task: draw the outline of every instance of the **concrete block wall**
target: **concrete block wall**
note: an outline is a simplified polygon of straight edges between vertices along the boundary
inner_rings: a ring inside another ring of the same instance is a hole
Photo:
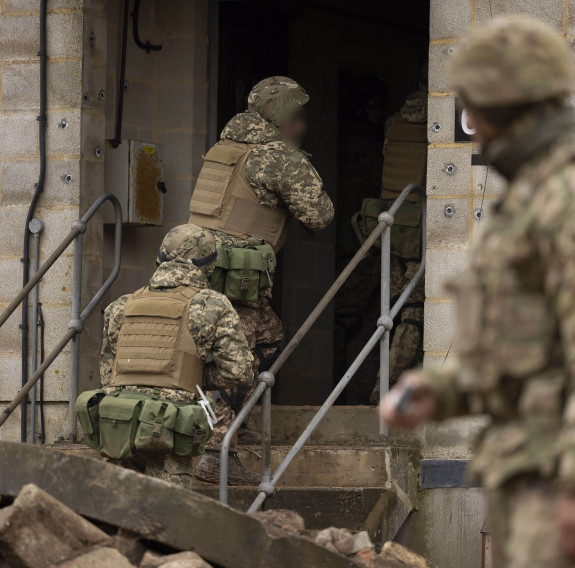
[[[190,198],[207,145],[207,20],[208,0],[148,0],[140,5],[140,38],[162,46],[161,51],[147,53],[134,44],[130,23],[127,54],[122,138],[164,144],[166,193],[164,197],[164,225],[160,227],[123,227],[123,263],[118,279],[105,299],[104,305],[123,294],[133,291],[145,284],[154,270],[154,260],[163,237],[172,226],[187,222]],[[121,48],[122,0],[107,0],[107,23],[108,51],[106,75],[106,139],[113,138],[115,124],[117,81]],[[108,271],[113,261],[113,226],[104,226],[104,274]]]
[[[45,188],[34,215],[44,221],[45,229],[41,235],[40,262],[44,261],[69,231],[71,225],[103,189],[98,180],[98,160],[89,157],[85,147],[103,144],[103,104],[98,101],[98,89],[103,88],[103,75],[96,70],[105,66],[106,48],[104,35],[90,44],[88,36],[104,22],[103,3],[77,0],[49,1],[47,24],[48,50],[47,169]],[[39,173],[38,116],[39,100],[39,1],[7,0],[0,4],[0,308],[6,307],[21,287],[22,274],[21,262],[26,216]],[[46,324],[46,353],[52,348],[66,331],[71,315],[72,287],[72,248],[70,246],[40,285],[40,299]],[[48,442],[68,434],[67,409],[70,374],[70,355],[67,347],[46,374],[45,398]],[[20,311],[17,311],[0,331],[0,406],[4,405],[14,397],[20,385]],[[85,293],[89,293],[102,280],[99,272],[102,245],[101,230],[96,221],[85,235]],[[90,340],[100,323],[97,316],[89,321],[84,336],[81,374],[89,385],[94,361]],[[2,439],[20,439],[19,413],[15,413],[2,430]],[[36,318],[30,312],[30,328]]]

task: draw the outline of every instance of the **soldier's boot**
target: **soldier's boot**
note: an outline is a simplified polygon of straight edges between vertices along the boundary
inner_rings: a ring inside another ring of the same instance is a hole
[[[228,484],[231,486],[258,486],[262,480],[259,474],[247,471],[241,463],[236,453],[230,453],[228,465]],[[199,480],[211,483],[219,484],[220,478],[220,453],[216,451],[207,450],[196,467],[195,476]]]
[[[250,428],[244,424],[239,428],[238,433],[238,443],[241,445],[261,445],[262,438],[261,437],[261,433]]]

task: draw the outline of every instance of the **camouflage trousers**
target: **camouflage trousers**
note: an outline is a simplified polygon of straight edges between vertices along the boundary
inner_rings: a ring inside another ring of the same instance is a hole
[[[335,380],[339,380],[343,375],[363,345],[358,345],[354,350],[349,346],[362,331],[371,335],[376,329],[381,310],[381,258],[379,252],[374,251],[367,255],[350,276],[336,297],[335,302],[335,328],[334,332]],[[425,296],[424,283],[421,280],[395,320],[390,340],[390,383],[394,384],[402,372],[414,366],[422,360],[423,314]],[[379,370],[379,351],[376,347],[362,364],[348,388],[346,400],[347,404],[368,404]],[[392,254],[390,270],[390,287],[391,305],[398,298],[418,269],[420,263],[403,260]]]
[[[238,314],[247,340],[248,345],[254,356],[253,370],[255,379],[251,388],[246,392],[239,393],[241,398],[247,401],[257,386],[257,372],[269,369],[275,356],[280,351],[283,338],[283,329],[280,319],[271,308],[268,297],[264,296],[259,298],[257,302],[232,302]],[[227,390],[224,394],[225,398],[221,398],[217,401],[215,410],[218,422],[214,429],[214,434],[206,445],[206,449],[219,451],[224,437],[236,414],[227,401],[234,400],[238,393]],[[237,437],[235,437],[230,448],[232,452],[237,451]],[[241,401],[236,407],[237,411],[242,405]]]
[[[156,455],[138,456],[133,458],[121,460],[109,459],[109,463],[133,470],[143,474],[163,480],[192,491],[193,469],[192,456],[182,457],[170,454],[165,455]]]
[[[557,525],[557,506],[558,492],[553,480],[532,475],[518,477],[498,488],[485,490],[489,529],[492,535],[493,568],[574,568],[575,563],[566,558],[562,552]]]

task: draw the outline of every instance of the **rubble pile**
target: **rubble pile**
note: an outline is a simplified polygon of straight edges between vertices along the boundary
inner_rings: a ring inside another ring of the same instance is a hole
[[[284,510],[271,510],[269,511],[253,513],[252,516],[259,519],[270,533],[278,536],[282,532],[301,536],[330,551],[350,558],[355,565],[366,568],[434,568],[433,564],[417,554],[394,542],[386,542],[378,554],[366,531],[354,533],[346,529],[332,527],[318,531],[306,530],[303,518],[294,511]]]
[[[319,568],[328,565],[332,568],[432,568],[424,559],[393,543],[387,544],[377,553],[365,532],[356,533],[334,528],[317,531],[306,530],[303,519],[292,511],[268,511],[247,515],[209,498],[160,480],[97,460],[74,456],[36,446],[0,441],[0,568]]]
[[[162,553],[153,548],[153,544],[138,535],[120,528],[99,527],[85,519],[32,483],[24,486],[12,504],[0,509],[0,566],[15,568],[207,568],[214,566],[192,551]],[[344,529],[330,528],[319,531],[306,531],[303,519],[295,512],[282,510],[254,513],[252,516],[260,520],[268,533],[277,539],[287,535],[300,536],[336,554],[348,557],[351,561],[350,565],[378,568],[433,568],[425,560],[395,543],[386,543],[381,553],[377,554],[366,532],[352,533]]]

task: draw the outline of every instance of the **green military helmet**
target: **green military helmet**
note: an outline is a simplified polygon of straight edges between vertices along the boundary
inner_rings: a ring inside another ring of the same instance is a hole
[[[488,24],[479,26],[466,35],[457,46],[450,63],[450,82],[469,104],[482,108],[501,107],[535,103],[567,95],[575,90],[575,72],[571,55],[565,40],[548,25],[534,18],[520,15],[498,17]]]
[[[164,262],[171,261],[187,262],[196,266],[206,273],[210,273],[217,258],[216,245],[214,237],[210,232],[199,226],[192,224],[184,224],[172,228],[163,239],[156,262],[157,267]]]
[[[274,76],[265,79],[257,83],[253,88],[248,97],[248,109],[256,112],[262,116],[265,120],[276,126],[279,126],[292,118],[309,100],[309,96],[303,88],[294,80],[283,76]]]

